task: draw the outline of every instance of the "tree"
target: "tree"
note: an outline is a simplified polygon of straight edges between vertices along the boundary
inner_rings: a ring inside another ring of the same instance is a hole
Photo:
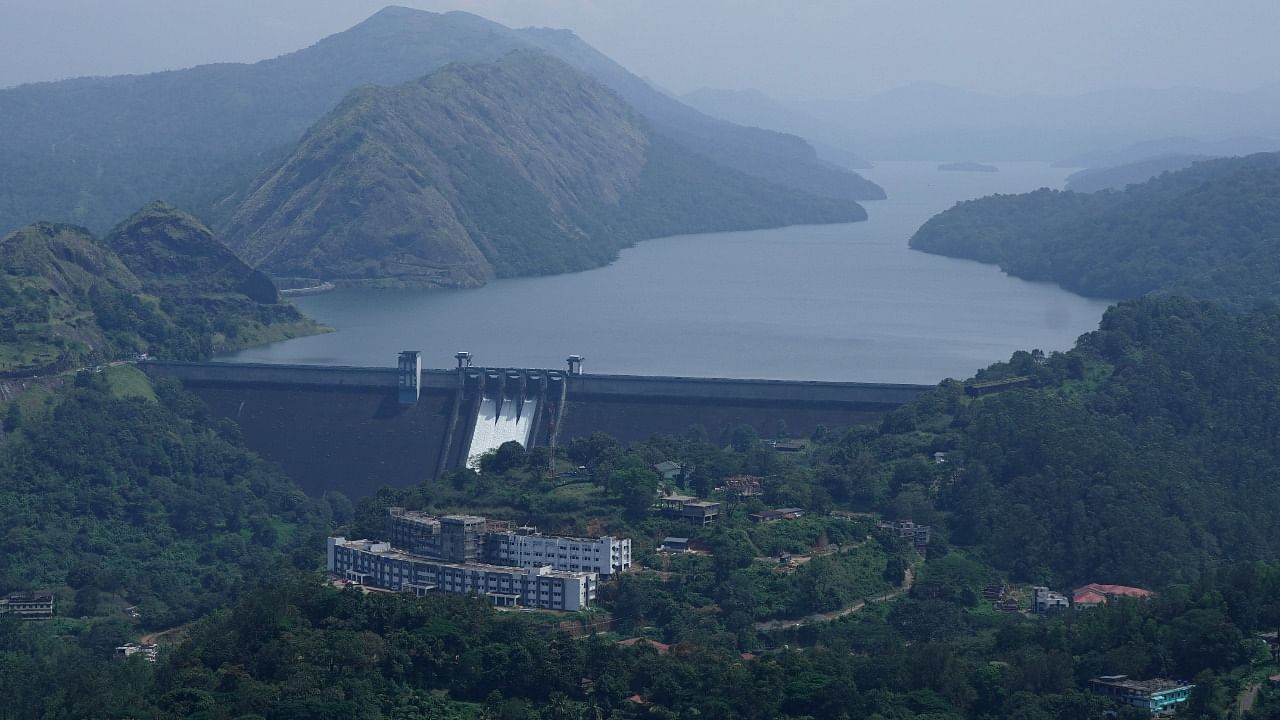
[[[745,453],[753,447],[758,442],[759,437],[754,428],[749,425],[743,424],[739,424],[730,430],[728,434],[728,443],[736,452]]]
[[[483,455],[480,459],[481,471],[487,474],[504,474],[525,464],[525,450],[521,443],[514,441],[507,441],[494,450]]]
[[[613,471],[610,476],[610,486],[617,488],[627,514],[632,517],[642,517],[654,502],[658,486],[658,475],[653,471],[644,467],[629,467]]]
[[[6,433],[11,433],[16,431],[22,427],[23,423],[23,417],[21,409],[18,403],[15,401],[9,404],[3,423],[3,431]]]

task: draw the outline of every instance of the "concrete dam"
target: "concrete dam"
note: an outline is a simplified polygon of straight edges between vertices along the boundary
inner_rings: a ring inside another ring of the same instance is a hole
[[[700,426],[713,441],[727,430],[745,423],[764,437],[773,437],[782,423],[792,436],[808,436],[819,424],[835,429],[872,421],[933,387],[921,385],[584,374],[579,356],[569,357],[568,369],[474,368],[468,353],[458,353],[454,369],[422,369],[420,352],[401,353],[398,367],[375,368],[330,366],[151,361],[139,365],[149,376],[173,376],[208,405],[213,414],[236,421],[249,448],[277,463],[311,495],[337,489],[352,498],[368,496],[384,485],[402,487],[437,478],[455,469],[475,466],[479,456],[512,439],[527,447],[560,445],[599,430],[623,441],[643,440],[656,433],[681,434]]]

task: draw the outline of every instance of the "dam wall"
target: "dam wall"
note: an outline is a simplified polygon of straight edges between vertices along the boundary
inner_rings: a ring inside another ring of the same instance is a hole
[[[335,489],[355,499],[373,493],[386,484],[403,488],[472,464],[479,454],[511,438],[530,446],[544,446],[601,431],[628,442],[663,433],[683,435],[696,426],[714,441],[727,430],[746,423],[764,437],[772,437],[781,426],[794,436],[807,435],[820,424],[834,429],[877,420],[884,413],[913,399],[931,386],[885,384],[572,374],[563,370],[487,368],[420,369],[415,402],[402,402],[400,371],[393,368],[148,361],[139,366],[150,375],[174,377],[209,406],[214,414],[238,422],[247,446],[280,466],[311,495]]]

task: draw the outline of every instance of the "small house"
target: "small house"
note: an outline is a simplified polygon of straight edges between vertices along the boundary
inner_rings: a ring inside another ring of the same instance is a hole
[[[136,654],[141,656],[147,661],[153,663],[157,662],[159,648],[156,644],[134,643],[131,642],[121,646],[117,646],[114,651],[114,657],[119,658],[127,658]]]
[[[47,592],[19,592],[10,594],[6,597],[0,599],[0,614],[12,614],[24,620],[31,620],[48,619],[54,617],[54,596]]]
[[[663,542],[660,548],[661,552],[676,553],[684,553],[689,551],[689,539],[684,537],[666,537]]]
[[[693,501],[685,504],[682,511],[682,517],[693,525],[706,526],[714,523],[718,517],[721,505],[717,502],[703,501]]]
[[[653,465],[653,469],[666,481],[673,481],[679,479],[683,469],[681,464],[671,461],[664,461]]]

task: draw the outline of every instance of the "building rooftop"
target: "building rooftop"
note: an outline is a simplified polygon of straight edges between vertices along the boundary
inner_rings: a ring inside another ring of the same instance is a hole
[[[689,503],[699,500],[696,496],[691,496],[676,494],[671,494],[669,495],[660,495],[657,499],[660,501],[674,502]]]
[[[1073,602],[1080,604],[1095,604],[1103,602],[1112,597],[1148,598],[1154,596],[1153,592],[1145,589],[1127,586],[1091,583],[1073,590]]]
[[[681,464],[673,461],[664,461],[653,465],[654,469],[661,473],[664,472],[677,471],[682,468]]]
[[[54,598],[52,594],[47,592],[15,592],[7,595],[5,600],[10,603],[45,603],[52,602]]]
[[[594,543],[604,539],[626,539],[624,538],[617,538],[611,535],[604,535],[596,537],[584,537],[561,535],[546,535],[533,528],[531,532],[521,532],[530,529],[526,527],[512,529],[510,528],[499,530],[489,530],[493,534],[503,534],[542,538],[548,540],[561,540],[569,542],[590,543]]]
[[[1162,678],[1156,678],[1144,680],[1134,680],[1124,675],[1094,677],[1091,682],[1112,687],[1127,689],[1143,693],[1156,693],[1188,687],[1191,683]]]
[[[682,543],[687,543],[689,540],[689,538],[683,537],[667,537],[662,541],[665,543],[671,542]]]

